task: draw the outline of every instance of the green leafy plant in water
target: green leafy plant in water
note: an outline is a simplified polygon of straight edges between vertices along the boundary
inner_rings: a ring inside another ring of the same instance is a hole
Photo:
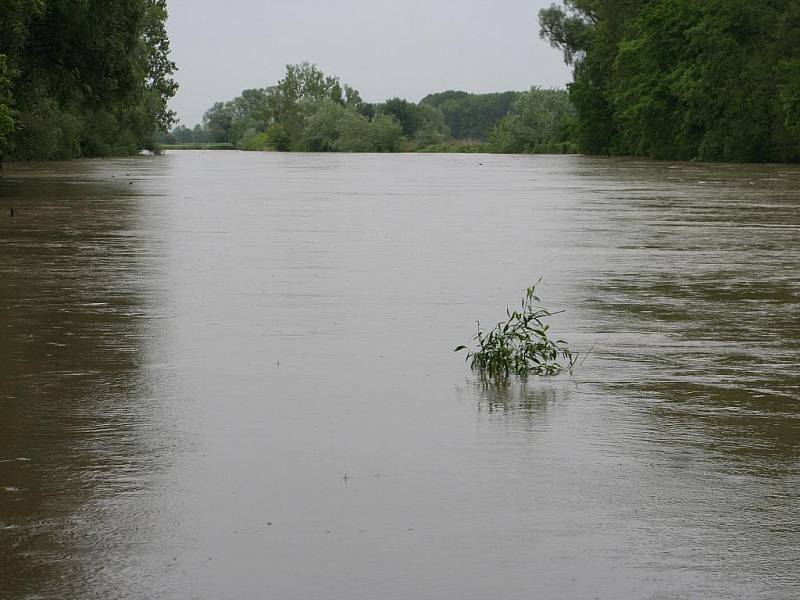
[[[477,333],[472,340],[478,345],[474,350],[464,345],[458,346],[455,351],[467,350],[466,358],[472,369],[479,372],[482,376],[497,380],[505,378],[512,374],[524,377],[530,374],[543,376],[548,375],[555,375],[565,371],[572,372],[579,354],[570,350],[566,341],[562,340],[552,341],[549,336],[549,326],[543,321],[554,314],[538,304],[541,300],[534,294],[537,283],[527,288],[518,310],[506,309],[507,320],[499,322],[489,333],[483,331],[479,322]]]

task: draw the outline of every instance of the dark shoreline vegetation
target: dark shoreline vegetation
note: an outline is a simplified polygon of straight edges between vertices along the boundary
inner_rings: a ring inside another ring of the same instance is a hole
[[[180,144],[161,144],[160,147],[163,150],[236,150],[236,148],[233,144],[227,143],[184,143]]]
[[[564,0],[564,8],[554,5],[539,12],[541,36],[563,51],[566,62],[574,67],[569,96],[577,111],[576,141],[584,153],[640,156],[657,159],[738,162],[800,162],[800,2],[793,0],[754,2],[750,0]]]
[[[65,0],[0,0],[0,160],[50,160],[83,157],[132,155],[144,150],[157,151],[155,132],[172,127],[176,116],[166,105],[178,88],[172,77],[177,67],[169,58],[170,46],[166,32],[167,0],[115,0],[106,2]]]
[[[288,66],[284,78],[271,87],[245,90],[238,98],[214,104],[194,128],[179,126],[167,103],[177,90],[166,29],[167,0],[115,0],[108,2],[65,0],[0,0],[0,160],[45,160],[135,154],[143,150],[234,148],[246,150],[333,152],[412,152],[575,153],[630,156],[669,160],[742,162],[800,162],[800,1],[791,0],[754,3],[747,0],[568,0],[540,11],[540,35],[563,52],[565,61],[573,67],[573,81],[566,90],[533,88],[529,91],[484,94],[450,91],[428,95],[417,104],[397,97],[378,103],[365,102],[356,90],[308,63]]]
[[[180,126],[159,138],[159,143],[168,149],[200,144],[231,144],[241,150],[265,150],[319,152],[482,152],[515,153],[551,152],[560,153],[577,152],[579,147],[571,141],[576,115],[566,91],[534,88],[527,92],[511,92],[480,94],[452,91],[428,95],[418,104],[397,97],[378,103],[365,102],[357,90],[309,63],[287,66],[285,77],[275,85],[266,88],[245,90],[235,99],[214,104],[205,114],[202,123],[191,128]]]

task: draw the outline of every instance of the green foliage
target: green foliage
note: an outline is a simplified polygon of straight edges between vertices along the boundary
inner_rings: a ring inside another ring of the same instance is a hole
[[[450,137],[448,128],[445,122],[444,115],[439,109],[427,104],[418,104],[417,108],[419,124],[413,135],[414,142],[419,145],[429,145],[441,143]]]
[[[401,126],[404,135],[411,138],[422,125],[421,116],[417,105],[406,100],[398,98],[392,98],[376,106],[375,109],[378,114],[394,117]]]
[[[11,107],[12,99],[11,90],[12,86],[11,75],[8,68],[6,55],[0,54],[0,162],[1,162],[7,143],[8,136],[13,132],[15,125],[14,113]]]
[[[525,94],[516,93],[473,95],[460,92],[449,92],[428,97],[420,105],[395,97],[377,105],[365,103],[357,90],[324,73],[314,64],[287,65],[286,74],[276,85],[258,90],[246,90],[234,100],[216,103],[205,113],[202,124],[191,131],[182,126],[160,137],[161,143],[232,143],[242,149],[273,149],[282,151],[333,152],[387,152],[410,151],[445,152],[487,152],[495,149],[476,137],[453,141],[445,112],[437,106],[449,107],[450,115],[463,108],[457,131],[480,131],[484,137],[497,120],[507,115],[514,100],[520,100],[516,116],[502,128],[503,133],[520,130],[517,135],[496,136],[498,151],[508,151],[513,140],[518,152],[546,151],[561,152],[575,149],[568,141],[568,117],[573,113],[564,92],[535,90]]]
[[[271,122],[273,114],[270,104],[271,96],[271,89],[249,89],[243,91],[241,95],[228,102],[216,102],[204,115],[200,134],[197,127],[193,130],[193,142],[230,143],[241,146],[246,135],[254,130],[260,133],[265,131]],[[172,135],[179,135],[178,130],[174,130]],[[183,131],[183,137],[188,137]]]
[[[11,153],[15,158],[25,160],[44,160],[67,159],[80,154],[79,139],[83,124],[78,117],[67,111],[62,111],[55,100],[45,96],[32,102],[20,113],[14,135]]]
[[[402,128],[395,118],[375,111],[375,107],[363,101],[358,91],[333,76],[326,75],[315,65],[304,63],[297,65],[288,65],[285,76],[274,86],[262,89],[244,91],[241,96],[227,102],[217,102],[205,113],[202,126],[196,126],[193,131],[181,126],[160,137],[166,143],[196,143],[200,142],[233,143],[240,149],[251,150],[273,149],[281,151],[337,152],[392,152],[401,149],[403,138]],[[434,110],[417,110],[422,125],[432,128],[441,127],[441,115]]]
[[[306,119],[302,129],[300,149],[305,151],[316,152],[335,152],[339,138],[341,129],[345,120],[351,118],[361,118],[355,111],[350,111],[340,104],[330,99],[323,99],[315,103],[308,103],[308,109],[311,113]]]
[[[178,68],[170,58],[170,42],[166,29],[166,22],[168,17],[167,0],[148,0],[144,14],[144,23],[141,35],[142,52],[146,54],[146,77],[144,87],[144,105],[148,119],[146,127],[150,127],[148,134],[154,129],[165,130],[176,122],[176,113],[168,108],[168,100],[174,96],[179,88],[172,76]]]
[[[323,100],[315,104],[314,112],[306,120],[303,133],[301,150],[319,152],[339,151],[344,152],[388,152],[395,151],[399,148],[403,133],[400,125],[394,118],[380,115],[371,121],[352,108],[347,107],[330,100]]]
[[[203,140],[195,140],[195,136],[194,131],[184,126],[178,126],[169,134],[164,135],[160,137],[159,142],[163,144],[188,144],[205,141]]]
[[[460,91],[449,91],[440,93],[428,95],[421,101],[420,105],[438,109],[441,113],[447,131],[453,139],[471,139],[486,140],[491,130],[501,118],[507,115],[520,93],[516,92],[510,92],[486,94],[471,94]]]
[[[565,90],[546,90],[534,88],[528,92],[519,96],[510,113],[499,122],[491,132],[489,138],[492,151],[502,153],[523,153],[560,152],[572,150],[574,146],[571,142],[571,132],[575,117],[575,111]]]
[[[342,131],[338,150],[345,152],[396,152],[400,150],[403,133],[401,125],[392,117],[378,115],[371,121],[362,116],[357,122],[353,120]]]
[[[239,142],[238,147],[239,149],[247,151],[255,151],[264,150],[269,147],[269,137],[266,132],[260,132],[254,129],[250,129],[243,134]]]
[[[269,102],[275,121],[281,124],[289,140],[288,149],[298,149],[304,147],[303,134],[306,117],[313,111],[316,104],[325,100],[329,100],[341,105],[357,105],[360,99],[356,98],[357,92],[348,86],[343,87],[338,78],[326,75],[314,64],[305,62],[297,65],[287,65],[285,75],[271,91]]]
[[[222,143],[218,144],[212,143],[184,143],[182,144],[166,144],[162,146],[162,149],[167,150],[236,150],[236,147],[228,143]]]
[[[230,141],[230,132],[233,118],[231,112],[223,102],[216,102],[203,116],[203,122],[202,127],[207,133],[207,138],[210,143],[226,143]]]
[[[347,104],[343,89],[338,77],[326,75],[317,65],[306,62],[293,65],[287,65],[284,78],[279,81],[272,97],[275,101],[275,105],[284,108],[274,111],[279,115],[283,116],[283,112],[293,112],[297,104],[304,100],[313,101],[319,101],[329,99],[340,104]],[[352,95],[354,91],[349,86],[345,86]]]
[[[77,2],[73,0],[0,0],[0,117],[0,152],[11,158],[48,159],[136,152],[141,149],[153,147],[156,130],[170,128],[175,116],[166,106],[178,87],[172,78],[176,66],[169,60],[169,41],[165,31],[166,0],[110,0],[97,7],[95,2]]]
[[[530,374],[539,375],[554,375],[566,370],[571,372],[579,355],[570,350],[567,343],[562,340],[552,341],[549,336],[549,326],[544,321],[553,314],[547,309],[537,305],[540,300],[535,294],[536,283],[526,290],[519,309],[512,311],[507,307],[507,320],[499,322],[494,328],[487,333],[482,330],[479,323],[477,333],[473,339],[477,344],[477,349],[471,350],[465,346],[458,346],[455,351],[467,350],[466,358],[471,368],[487,378],[498,380],[506,378],[512,374],[524,377]]]
[[[266,129],[266,138],[269,146],[279,151],[290,151],[291,139],[289,133],[284,125],[280,123],[274,123]]]
[[[743,161],[800,161],[800,4],[795,0],[772,0],[764,4],[742,0],[568,0],[563,7],[554,6],[540,13],[541,34],[564,51],[565,60],[574,66],[574,79],[568,91],[578,113],[576,133],[583,150],[593,153],[629,154],[668,159]]]
[[[480,142],[479,140],[447,140],[437,143],[423,145],[419,144],[413,147],[414,152],[427,153],[469,153],[473,154],[480,153],[488,153],[492,151],[489,144]]]

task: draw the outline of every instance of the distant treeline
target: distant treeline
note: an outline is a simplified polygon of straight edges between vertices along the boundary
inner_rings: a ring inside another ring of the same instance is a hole
[[[356,89],[321,71],[315,64],[288,65],[285,76],[273,87],[246,90],[236,99],[215,104],[205,113],[202,123],[190,128],[180,126],[163,135],[160,140],[165,145],[199,144],[230,144],[245,150],[375,152],[418,151],[567,152],[576,150],[571,135],[575,114],[565,90],[532,89],[527,92],[480,94],[452,91],[429,95],[417,104],[397,97],[378,103],[365,102]]]
[[[169,44],[164,25],[167,17],[166,0],[116,0],[102,1],[46,0],[0,0],[0,158],[33,160],[131,154],[154,146],[155,133],[173,125],[175,115],[166,107],[177,88],[172,76],[176,66],[169,60]]]
[[[574,80],[568,91],[578,114],[575,133],[582,150],[594,154],[637,155],[662,159],[711,160],[743,162],[800,161],[800,0],[565,0],[563,8],[555,5],[540,12],[541,35],[563,51],[567,63],[574,65]]]

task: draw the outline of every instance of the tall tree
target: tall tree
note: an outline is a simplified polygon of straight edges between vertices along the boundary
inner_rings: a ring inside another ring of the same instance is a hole
[[[800,161],[800,32],[800,3],[796,0],[771,0],[757,4],[748,0],[565,0],[563,7],[554,5],[540,12],[541,35],[563,51],[566,62],[575,68],[569,94],[578,111],[578,135],[583,149],[591,153],[633,154],[657,158],[738,161]]]
[[[434,107],[440,111],[451,136],[456,139],[472,139],[485,140],[493,127],[497,124],[499,120],[506,116],[519,96],[521,92],[511,92],[480,94],[472,94],[461,91],[448,91],[440,93],[431,94],[422,99],[419,105]]]
[[[166,106],[177,87],[172,77],[176,66],[169,60],[169,43],[164,25],[166,17],[166,0],[0,0],[0,55],[5,55],[2,79],[5,83],[5,98],[0,101],[6,108],[0,111],[12,117],[11,130],[0,136],[3,149],[11,157],[41,159],[94,155],[132,153],[152,146],[155,130],[171,126],[175,115]]]

